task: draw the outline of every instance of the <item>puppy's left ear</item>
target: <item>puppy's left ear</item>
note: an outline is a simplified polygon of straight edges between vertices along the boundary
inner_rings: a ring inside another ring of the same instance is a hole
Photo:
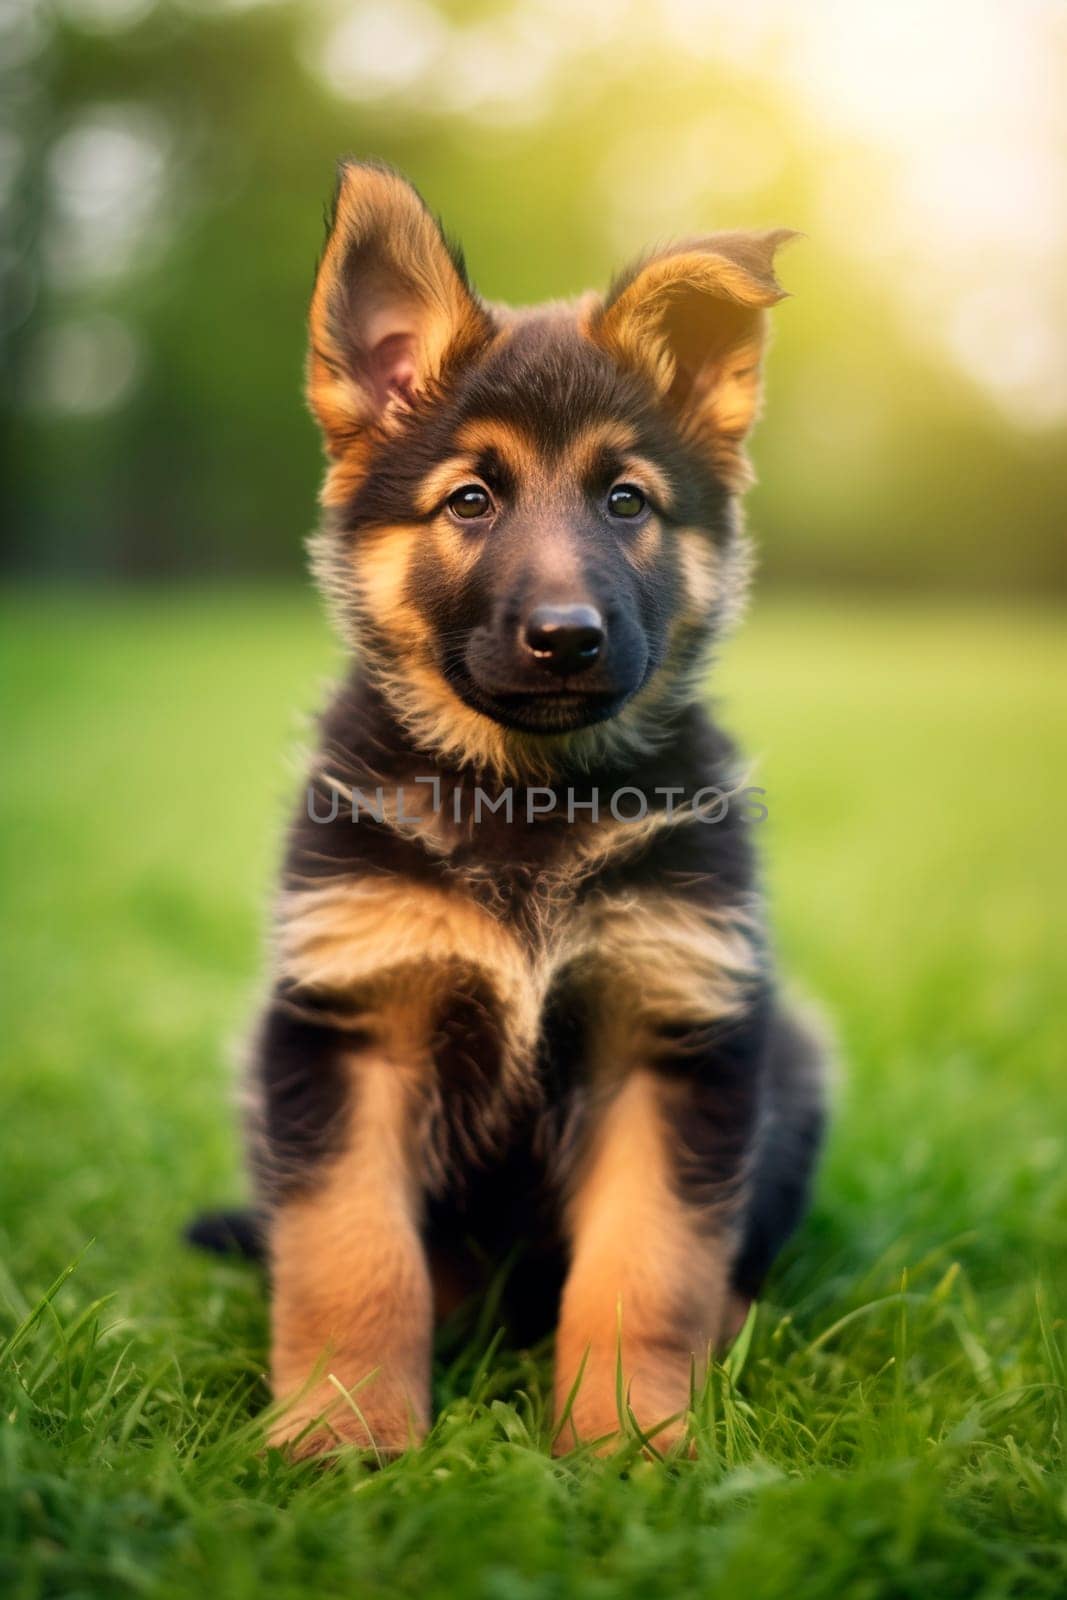
[[[774,274],[774,251],[796,234],[790,229],[761,231],[721,233],[683,243],[640,262],[616,281],[603,304],[594,310],[586,325],[590,338],[622,365],[647,376],[677,418],[685,434],[710,454],[717,470],[729,489],[744,489],[752,477],[742,446],[759,410],[761,360],[766,342],[766,310],[786,297]]]

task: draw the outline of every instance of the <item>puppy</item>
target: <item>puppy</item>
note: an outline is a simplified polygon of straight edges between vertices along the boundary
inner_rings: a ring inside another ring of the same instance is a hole
[[[742,792],[736,755],[703,704],[710,652],[741,604],[748,565],[737,500],[750,478],[743,445],[757,411],[767,309],[782,298],[772,260],[788,231],[712,234],[648,255],[600,296],[518,312],[486,304],[414,189],[383,165],[344,164],[311,305],[307,387],[329,457],[313,566],[352,651],[352,667],[329,707],[289,844],[277,906],[269,1002],[258,1031],[250,1077],[256,1221],[272,1277],[272,1377],[282,1412],[273,1439],[309,1454],[344,1443],[396,1453],[428,1428],[433,1321],[517,1252],[506,1314],[518,1339],[556,1325],[557,1448],[611,1440],[632,1421],[660,1448],[683,1436],[692,1377],[739,1325],[775,1254],[801,1215],[822,1125],[820,1049],[777,1000],[752,854],[752,800]],[[209,1217],[194,1236],[251,1244],[250,1223]]]

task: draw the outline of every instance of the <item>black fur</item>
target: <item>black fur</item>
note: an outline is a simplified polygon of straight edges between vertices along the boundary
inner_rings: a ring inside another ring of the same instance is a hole
[[[253,1147],[260,1165],[259,1182],[262,1189],[276,1199],[298,1189],[318,1162],[337,1148],[344,1137],[344,1119],[350,1094],[342,1068],[343,1051],[359,1045],[359,1029],[339,1031],[333,1023],[318,1014],[326,1008],[320,996],[280,986],[262,1020],[255,1052],[259,1067],[264,1122],[261,1139]]]
[[[234,1209],[203,1213],[186,1226],[185,1237],[188,1243],[211,1253],[240,1258],[255,1262],[263,1262],[265,1255],[264,1221],[250,1208]]]

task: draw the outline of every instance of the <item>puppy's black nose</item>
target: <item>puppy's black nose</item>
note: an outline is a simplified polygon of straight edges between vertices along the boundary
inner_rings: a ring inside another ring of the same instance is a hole
[[[534,609],[527,619],[523,631],[524,642],[537,660],[548,670],[562,677],[584,672],[596,662],[604,645],[605,631],[601,616],[595,608],[586,604],[561,606],[543,605]]]

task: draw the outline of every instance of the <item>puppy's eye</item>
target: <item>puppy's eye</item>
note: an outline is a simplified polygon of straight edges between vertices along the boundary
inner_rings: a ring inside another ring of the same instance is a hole
[[[447,505],[454,516],[463,520],[474,520],[488,516],[493,511],[493,502],[487,490],[479,484],[468,484],[454,491],[448,498]]]
[[[641,515],[647,504],[644,494],[633,484],[618,484],[608,494],[608,509],[611,515],[619,518],[632,519]]]

